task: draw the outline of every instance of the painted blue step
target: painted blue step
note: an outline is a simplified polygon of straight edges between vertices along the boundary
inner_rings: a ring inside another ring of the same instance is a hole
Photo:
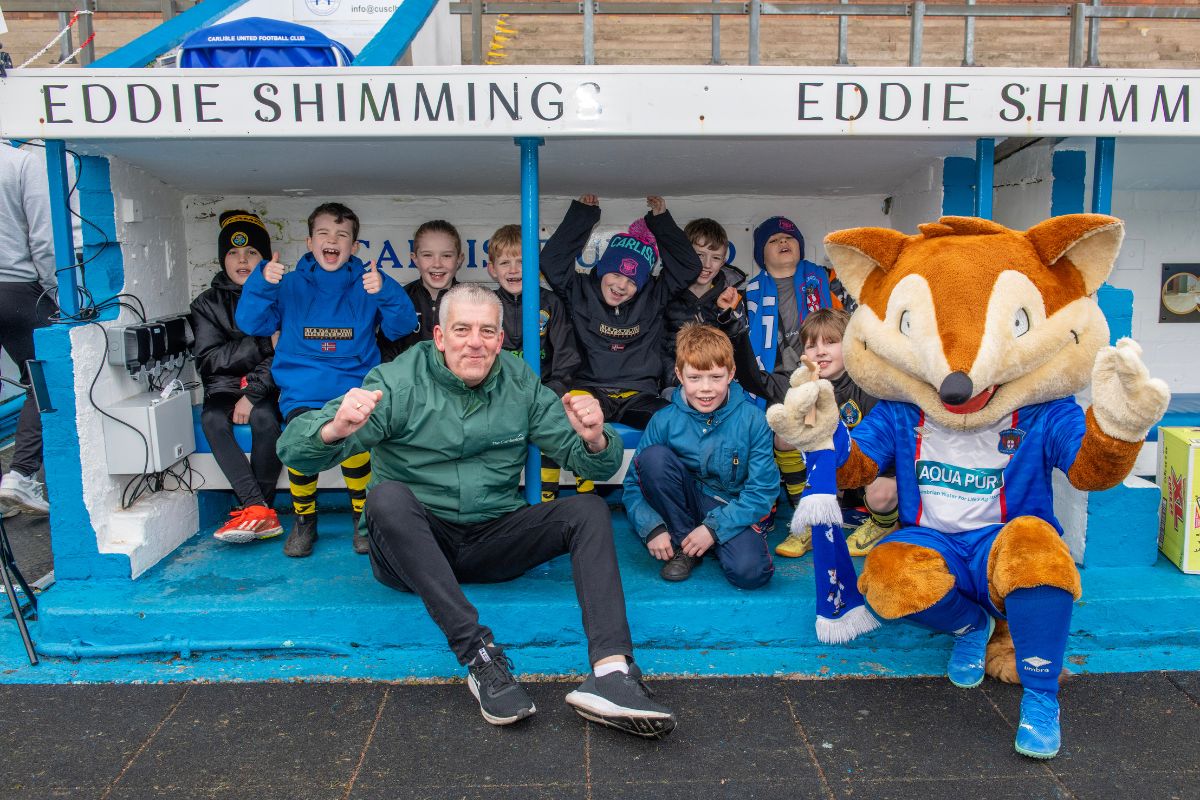
[[[323,516],[322,535],[312,558],[297,561],[281,556],[281,538],[246,546],[227,546],[201,535],[137,581],[60,582],[47,592],[33,633],[43,653],[64,656],[90,653],[111,658],[50,658],[37,668],[23,667],[9,641],[0,650],[1,681],[392,678],[459,677],[462,672],[416,597],[384,588],[372,579],[367,559],[350,552],[348,514]],[[947,639],[905,624],[891,624],[848,645],[833,647],[817,643],[813,631],[812,559],[777,560],[776,576],[765,589],[746,593],[728,586],[715,563],[704,563],[685,584],[666,584],[618,511],[616,536],[631,626],[640,664],[650,672],[672,674],[914,675],[940,673],[947,657]],[[1070,654],[1077,669],[1103,671],[1200,668],[1199,578],[1184,576],[1163,560],[1151,567],[1084,570],[1084,600],[1076,606]],[[525,673],[564,674],[585,670],[586,650],[567,559],[560,558],[511,583],[468,587],[467,594]]]

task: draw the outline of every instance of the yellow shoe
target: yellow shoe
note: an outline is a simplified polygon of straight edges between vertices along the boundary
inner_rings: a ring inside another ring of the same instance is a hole
[[[790,534],[776,547],[774,552],[781,557],[792,558],[798,558],[803,556],[812,549],[812,534],[810,528],[806,528],[802,534]]]
[[[876,523],[872,518],[868,517],[856,530],[846,538],[850,556],[866,556],[883,537],[897,529],[897,525],[885,528]]]

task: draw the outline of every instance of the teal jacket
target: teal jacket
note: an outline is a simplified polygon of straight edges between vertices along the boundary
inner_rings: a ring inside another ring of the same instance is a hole
[[[541,382],[521,359],[502,351],[484,382],[474,389],[467,386],[447,368],[443,357],[431,341],[419,342],[396,359],[370,370],[363,383],[364,390],[382,390],[383,396],[366,424],[352,436],[329,445],[322,442],[318,431],[333,418],[342,398],[329,401],[323,408],[292,420],[277,443],[278,455],[286,465],[307,475],[331,468],[353,454],[370,451],[372,475],[368,488],[382,481],[402,481],[435,516],[461,525],[489,521],[527,505],[517,488],[530,443],[574,473],[593,480],[607,479],[620,467],[624,450],[619,436],[606,424],[607,448],[592,455],[568,421],[559,398]]]
[[[704,494],[721,502],[702,520],[719,542],[725,542],[761,520],[769,513],[778,493],[780,476],[774,460],[773,434],[766,422],[764,413],[752,402],[746,392],[735,382],[730,385],[729,397],[723,406],[711,414],[703,414],[687,405],[682,389],[675,390],[672,404],[653,415],[643,435],[625,476],[623,498],[632,525],[643,540],[657,527],[665,524],[660,515],[650,506],[642,492],[636,469],[636,456],[651,445],[664,444],[675,452],[695,479],[702,485]]]

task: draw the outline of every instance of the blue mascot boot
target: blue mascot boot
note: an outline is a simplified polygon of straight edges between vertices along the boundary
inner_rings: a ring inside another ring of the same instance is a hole
[[[986,614],[986,626],[956,636],[947,669],[949,679],[956,686],[962,688],[974,688],[980,685],[984,679],[985,669],[986,648],[995,626],[995,619]]]
[[[1059,705],[1056,694],[1048,691],[1025,688],[1022,697],[1020,720],[1015,740],[1015,749],[1019,754],[1036,759],[1051,759],[1059,753],[1061,738],[1059,715]]]

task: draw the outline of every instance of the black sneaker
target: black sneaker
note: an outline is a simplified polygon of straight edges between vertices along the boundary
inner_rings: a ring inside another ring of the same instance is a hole
[[[317,514],[296,515],[293,527],[284,544],[283,551],[286,556],[296,558],[308,557],[312,553],[314,542],[318,538],[317,527]]]
[[[353,534],[352,539],[354,553],[361,555],[369,554],[369,542],[364,528],[360,528],[360,520],[361,514],[352,512],[352,524]]]
[[[676,549],[674,555],[663,566],[659,575],[665,580],[673,582],[683,581],[689,578],[694,568],[701,562],[701,558],[687,555],[680,549]]]
[[[676,719],[671,710],[649,698],[653,693],[641,680],[640,670],[634,664],[630,664],[630,673],[616,672],[597,678],[593,672],[580,687],[566,695],[566,701],[585,719],[635,735],[647,738],[663,738],[676,727]]]
[[[469,664],[468,686],[480,705],[481,712],[485,720],[494,725],[508,725],[529,717],[537,711],[532,700],[511,673],[512,661],[495,644],[479,648],[475,657]]]

